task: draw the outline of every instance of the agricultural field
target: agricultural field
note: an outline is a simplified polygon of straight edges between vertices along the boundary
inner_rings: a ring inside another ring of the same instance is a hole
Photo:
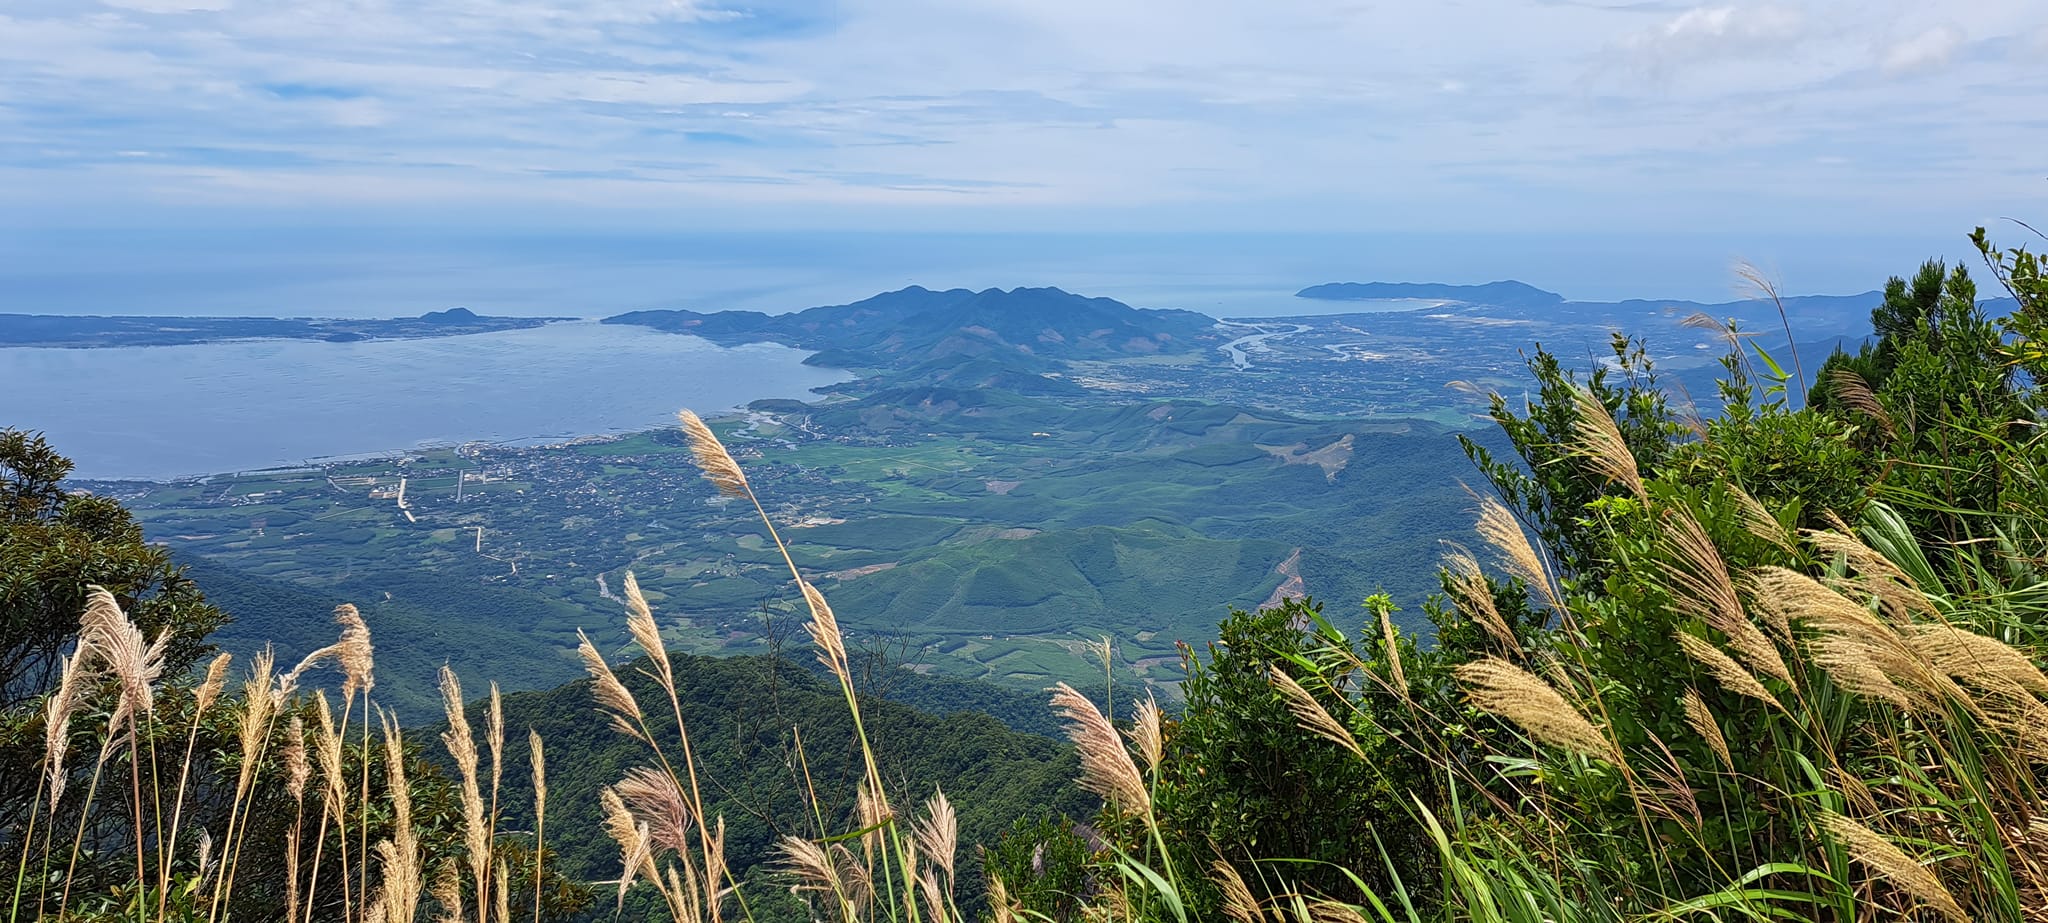
[[[1411,574],[1439,552],[1435,537],[1464,529],[1466,501],[1456,478],[1468,468],[1450,431],[1426,421],[1317,420],[1183,400],[1080,407],[1025,403],[996,418],[936,412],[917,427],[867,428],[859,401],[789,413],[758,411],[714,424],[741,461],[796,562],[829,595],[855,643],[898,652],[919,670],[1041,688],[1058,679],[1101,678],[1102,663],[1087,643],[1110,638],[1114,670],[1127,680],[1170,685],[1179,642],[1202,646],[1231,606],[1249,608],[1304,589],[1342,614],[1379,587],[1374,574]],[[680,650],[746,652],[793,646],[796,600],[782,563],[748,504],[721,497],[700,479],[678,434],[659,432],[539,448],[467,446],[305,470],[248,473],[173,484],[93,484],[131,504],[153,538],[214,567],[365,604],[388,602],[515,634],[536,644],[479,652],[451,643],[446,657],[560,658],[582,627],[604,643],[622,643],[617,593],[626,570],[634,571]],[[1416,614],[1429,586],[1410,579],[1388,585]]]

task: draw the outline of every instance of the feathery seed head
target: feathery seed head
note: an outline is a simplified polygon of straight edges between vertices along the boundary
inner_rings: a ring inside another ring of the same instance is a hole
[[[610,716],[614,728],[627,736],[647,742],[637,725],[644,715],[633,695],[620,681],[581,629],[578,629],[579,644],[578,653],[593,681],[592,692],[600,709]]]
[[[1456,667],[1455,674],[1475,707],[1516,724],[1538,742],[1618,765],[1623,761],[1613,743],[1551,685],[1540,678],[1504,660],[1489,657]]]
[[[948,882],[953,880],[958,843],[958,824],[956,812],[942,790],[935,790],[935,795],[926,802],[926,816],[915,826],[915,837],[922,851],[946,873]]]
[[[1760,501],[1736,484],[1729,482],[1727,486],[1730,494],[1735,500],[1746,531],[1786,551],[1794,550],[1793,538],[1786,528]]]
[[[1157,770],[1163,757],[1163,712],[1149,692],[1146,701],[1139,704],[1134,710],[1132,726],[1128,734],[1135,745],[1148,770]]]
[[[306,746],[306,730],[302,716],[294,715],[289,722],[284,755],[287,767],[287,792],[295,802],[303,798],[305,787],[311,775],[311,767]]]
[[[656,621],[633,573],[630,569],[625,574],[622,581],[628,618],[627,623],[630,635],[655,664],[658,678],[665,689],[674,689],[674,680],[670,659]]]
[[[50,781],[50,807],[52,812],[60,802],[68,775],[64,766],[70,740],[70,721],[82,698],[83,683],[89,651],[82,640],[78,651],[62,660],[58,687],[45,703],[45,769]]]
[[[834,613],[822,594],[809,581],[799,579],[799,585],[812,618],[806,625],[807,632],[819,650],[819,661],[830,669],[843,682],[851,682],[847,655],[843,637]]]
[[[1213,861],[1211,878],[1223,895],[1222,908],[1226,917],[1234,923],[1262,923],[1264,916],[1262,909],[1243,878],[1233,866],[1222,859]]]
[[[1325,709],[1322,704],[1297,681],[1277,664],[1269,668],[1269,682],[1282,696],[1301,728],[1341,746],[1360,759],[1366,758],[1361,746],[1348,729]]]
[[[1896,423],[1863,376],[1851,369],[1844,367],[1833,369],[1828,379],[1833,394],[1842,405],[1855,412],[1870,418],[1880,432],[1889,438],[1897,433]]]
[[[743,471],[711,429],[692,411],[686,409],[679,412],[678,416],[694,458],[704,477],[726,496],[745,497],[750,495],[750,489]]]
[[[1574,419],[1567,449],[1586,461],[1590,467],[1613,482],[1623,485],[1639,500],[1647,499],[1647,495],[1638,466],[1609,408],[1586,386],[1573,387]]]
[[[1728,637],[1730,646],[1750,668],[1795,686],[1791,672],[1777,648],[1745,614],[1735,585],[1719,551],[1698,521],[1686,509],[1678,508],[1669,512],[1664,540],[1671,559],[1662,565],[1680,611],[1697,616]]]
[[[1508,573],[1520,579],[1554,609],[1563,613],[1565,606],[1540,557],[1518,522],[1504,504],[1492,497],[1482,497],[1476,528],[1484,541],[1495,549]]]
[[[665,773],[645,767],[634,767],[613,788],[631,813],[637,826],[647,830],[650,846],[657,855],[663,850],[685,855],[688,851],[688,835],[694,823],[694,813],[690,810],[688,796],[672,777]]]
[[[1854,820],[1828,811],[1821,816],[1821,824],[1828,834],[1843,846],[1850,856],[1878,878],[1956,923],[1963,923],[1969,919],[1953,895],[1932,871],[1913,859],[1888,839]]]
[[[1677,631],[1673,637],[1687,656],[1710,674],[1728,690],[1770,705],[1782,711],[1784,707],[1753,674],[1710,642],[1684,631]]]
[[[1696,689],[1689,689],[1683,694],[1683,705],[1688,725],[1708,744],[1709,748],[1728,771],[1735,771],[1731,752],[1717,720]]]
[[[1450,577],[1448,585],[1453,602],[1471,619],[1509,651],[1519,651],[1521,642],[1498,611],[1492,589],[1475,557],[1462,547],[1453,546],[1455,550],[1444,558],[1444,566]]]
[[[352,698],[358,691],[368,693],[374,686],[374,647],[369,629],[356,606],[346,603],[336,607],[334,614],[335,620],[343,629],[335,653],[345,675],[343,693],[345,698]]]
[[[223,651],[210,662],[204,679],[195,690],[195,706],[194,721],[204,715],[217,700],[225,685],[232,661],[232,654]]]
[[[1067,731],[1070,740],[1075,744],[1082,762],[1081,786],[1115,804],[1127,815],[1146,814],[1150,809],[1150,795],[1136,766],[1115,729],[1091,701],[1062,681],[1056,687],[1050,704],[1068,720]]]
[[[155,684],[160,677],[164,666],[163,660],[171,639],[171,631],[166,627],[152,643],[121,609],[115,597],[101,586],[90,585],[87,606],[81,622],[82,645],[95,652],[121,686],[120,697],[110,724],[117,724],[138,714],[147,714],[153,710]]]

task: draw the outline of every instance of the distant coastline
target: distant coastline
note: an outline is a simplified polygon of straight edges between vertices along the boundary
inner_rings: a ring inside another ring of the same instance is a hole
[[[576,318],[560,317],[501,317],[480,315],[458,307],[409,318],[375,319],[241,317],[168,317],[93,315],[0,314],[0,347],[69,348],[79,349],[121,347],[190,345],[253,340],[299,340],[344,343],[374,340],[417,339],[528,329]]]

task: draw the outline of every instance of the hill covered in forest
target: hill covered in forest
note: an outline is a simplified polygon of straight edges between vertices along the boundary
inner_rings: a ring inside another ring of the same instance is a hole
[[[1087,297],[1052,288],[930,290],[913,286],[844,305],[816,307],[788,314],[773,315],[748,311],[700,312],[685,310],[636,311],[604,319],[605,323],[638,325],[666,331],[692,334],[722,344],[772,342],[819,351],[811,362],[838,367],[907,369],[925,363],[985,358],[1002,360],[1022,368],[1052,368],[1048,360],[1093,359],[1191,352],[1222,341],[1213,319],[1191,311],[1138,309],[1112,299]]]

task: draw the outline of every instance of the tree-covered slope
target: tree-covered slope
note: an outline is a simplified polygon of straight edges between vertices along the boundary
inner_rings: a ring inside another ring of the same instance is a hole
[[[772,844],[782,836],[821,837],[862,826],[850,820],[863,762],[845,701],[834,683],[786,660],[762,656],[712,657],[673,655],[683,719],[687,724],[708,814],[722,816],[727,826],[726,856],[737,879],[764,875]],[[935,714],[896,702],[867,698],[861,703],[865,727],[891,791],[922,800],[941,788],[960,812],[962,895],[980,893],[975,845],[990,843],[1017,818],[1050,810],[1085,816],[1094,803],[1073,784],[1079,764],[1066,743],[1009,728],[985,713]],[[510,744],[506,765],[524,767],[529,758],[524,729],[533,728],[543,739],[548,762],[549,842],[561,852],[565,872],[596,880],[618,874],[619,850],[603,833],[598,791],[647,761],[646,746],[615,731],[595,710],[588,681],[504,697]],[[616,670],[646,710],[662,752],[680,754],[682,746],[664,693],[640,671],[643,661]],[[502,804],[515,805],[512,825],[530,824],[531,782],[523,772],[508,772]],[[818,797],[824,830],[806,802],[812,792]],[[917,805],[896,805],[907,816]]]

